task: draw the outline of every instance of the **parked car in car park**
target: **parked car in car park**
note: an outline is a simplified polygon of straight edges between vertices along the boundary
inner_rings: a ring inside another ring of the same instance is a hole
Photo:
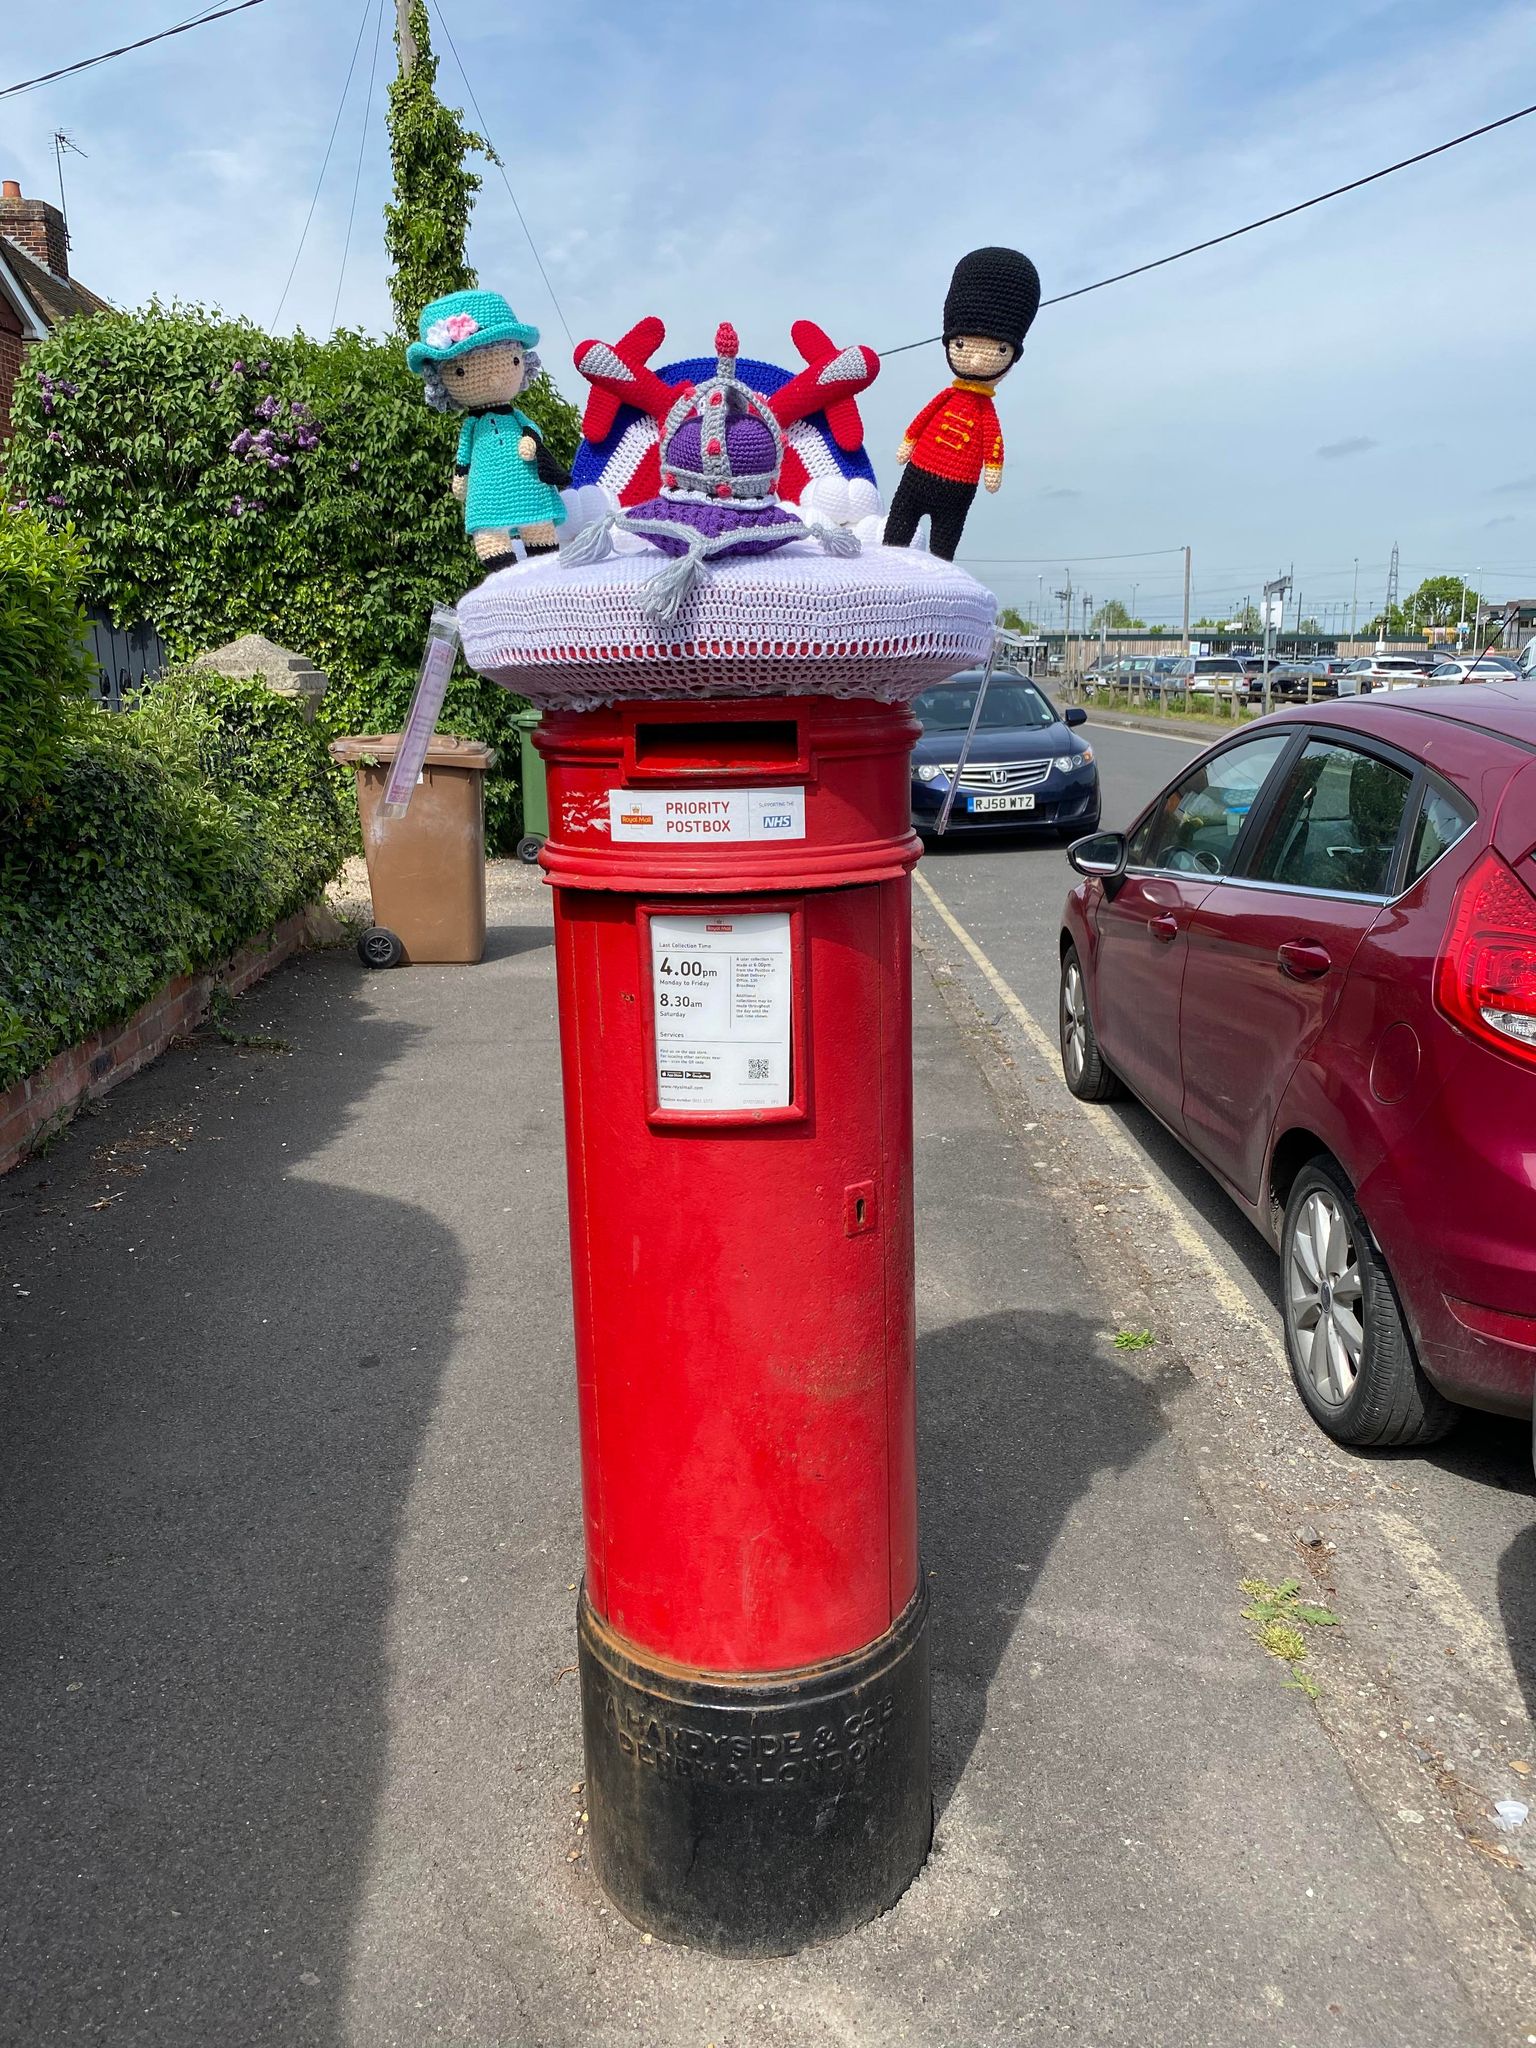
[[[1185,656],[1176,658],[1168,679],[1170,689],[1192,695],[1245,695],[1248,687],[1247,673],[1240,658],[1232,656]]]
[[[1426,682],[1438,658],[1428,650],[1423,654],[1384,654],[1357,658],[1349,662],[1337,675],[1337,692],[1340,697],[1363,694],[1380,689],[1415,688]]]
[[[1314,700],[1338,695],[1337,677],[1349,664],[1345,657],[1314,657],[1280,664],[1273,672],[1271,678],[1271,697],[1277,701]]]
[[[1099,779],[1093,751],[1079,730],[1088,715],[1077,705],[1059,712],[1036,683],[1014,672],[993,673],[982,707],[981,718],[957,788],[946,831],[1026,827],[1079,834],[1097,829],[1100,813]],[[966,671],[917,695],[911,707],[924,728],[912,755],[911,806],[913,828],[927,834],[935,829],[954,776],[982,680],[982,670]]]
[[[1524,1414],[1536,1375],[1536,693],[1514,679],[1288,708],[1203,754],[1129,828],[1076,841],[1068,856],[1082,877],[1067,895],[1061,932],[1060,1039],[1068,1088],[1090,1101],[1130,1088],[1207,1168],[1281,1256],[1285,1340],[1297,1392],[1321,1427],[1344,1443],[1428,1443],[1453,1426],[1461,1406]]]
[[[1521,673],[1519,661],[1512,657],[1489,654],[1447,658],[1437,661],[1430,671],[1429,680],[1437,684],[1464,684],[1477,681],[1496,681]]]

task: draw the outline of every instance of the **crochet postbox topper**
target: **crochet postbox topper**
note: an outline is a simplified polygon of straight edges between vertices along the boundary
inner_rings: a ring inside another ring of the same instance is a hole
[[[904,547],[912,541],[920,518],[929,515],[931,552],[952,561],[979,482],[992,494],[1000,487],[1005,454],[992,393],[1017,360],[1040,303],[1041,284],[1034,264],[1023,253],[1004,247],[987,247],[967,253],[956,265],[944,305],[943,344],[954,381],[931,399],[910,424],[897,455],[904,468],[884,529],[885,544]]]

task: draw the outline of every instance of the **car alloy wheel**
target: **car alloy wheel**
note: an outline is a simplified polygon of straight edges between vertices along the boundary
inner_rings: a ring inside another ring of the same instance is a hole
[[[1306,1409],[1327,1433],[1345,1444],[1392,1446],[1426,1444],[1447,1435],[1461,1411],[1439,1393],[1421,1371],[1388,1268],[1340,1167],[1322,1152],[1302,1167],[1288,1193],[1281,1238],[1285,1341],[1293,1380]]]
[[[1337,1197],[1321,1188],[1309,1193],[1302,1205],[1292,1237],[1286,1272],[1287,1297],[1294,1329],[1298,1361],[1322,1399],[1334,1403],[1346,1402],[1358,1379],[1365,1336],[1361,1320],[1362,1288],[1358,1257],[1349,1224]]]
[[[1076,947],[1069,946],[1063,958],[1059,1005],[1059,1035],[1064,1074],[1070,1092],[1080,1100],[1103,1102],[1122,1094],[1122,1084],[1099,1052],[1086,994],[1086,987]]]

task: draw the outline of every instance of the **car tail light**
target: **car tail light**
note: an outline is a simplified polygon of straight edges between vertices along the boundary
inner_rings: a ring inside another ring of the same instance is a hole
[[[1462,880],[1456,895],[1437,967],[1435,999],[1443,1014],[1473,1037],[1536,1066],[1536,893],[1494,851],[1486,850]]]

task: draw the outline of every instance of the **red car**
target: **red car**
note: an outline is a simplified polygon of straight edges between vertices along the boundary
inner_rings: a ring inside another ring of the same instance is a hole
[[[1061,936],[1060,1040],[1068,1088],[1088,1101],[1131,1089],[1206,1166],[1282,1256],[1285,1334],[1295,1385],[1316,1421],[1341,1442],[1388,1445],[1429,1442],[1448,1431],[1463,1405],[1515,1415],[1530,1412],[1536,1358],[1536,691],[1516,680],[1301,706],[1263,720],[1200,757],[1126,832],[1081,839],[1068,856],[1083,878],[1067,896]]]

